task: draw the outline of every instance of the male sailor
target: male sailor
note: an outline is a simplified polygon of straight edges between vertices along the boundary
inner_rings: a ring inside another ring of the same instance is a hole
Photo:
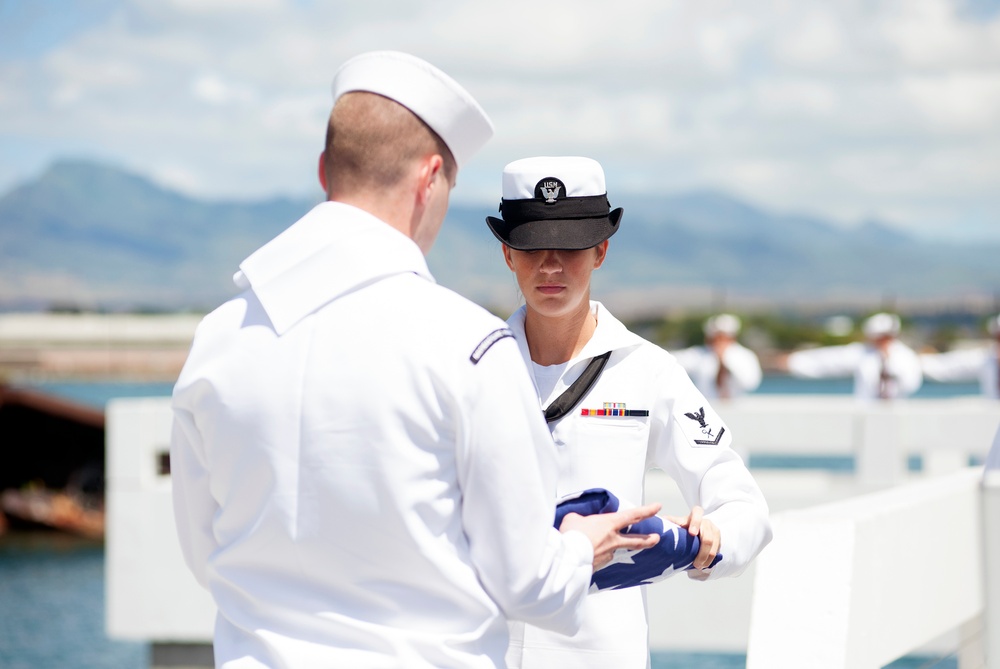
[[[508,642],[507,619],[520,620],[567,634],[579,629],[593,569],[611,561],[615,550],[653,547],[659,537],[618,532],[658,511],[659,505],[585,518],[570,515],[554,529],[556,455],[512,333],[499,318],[435,283],[424,261],[445,216],[457,172],[492,135],[492,123],[468,92],[435,66],[405,53],[380,51],[363,54],[346,62],[333,79],[333,107],[317,175],[328,198],[242,262],[235,278],[242,292],[203,319],[173,394],[172,477],[176,521],[183,555],[198,581],[211,591],[218,611],[214,640],[215,665],[229,669],[348,667],[491,669],[502,666]]]
[[[762,371],[758,357],[753,351],[740,344],[737,340],[742,324],[740,319],[733,314],[723,313],[708,318],[703,324],[704,344],[675,351],[674,356],[707,399],[727,399],[734,398],[757,389],[762,381]]]
[[[1000,313],[990,318],[985,326],[991,341],[985,346],[966,349],[958,349],[941,353],[927,353],[919,355],[923,372],[926,378],[941,382],[979,381],[982,396],[994,399],[1000,398]]]
[[[778,364],[793,376],[807,378],[854,377],[854,396],[861,400],[888,400],[908,397],[917,391],[922,384],[923,377],[919,358],[915,351],[899,340],[901,322],[897,315],[883,312],[872,315],[863,324],[864,342],[855,342],[845,345],[802,350],[791,353]]]

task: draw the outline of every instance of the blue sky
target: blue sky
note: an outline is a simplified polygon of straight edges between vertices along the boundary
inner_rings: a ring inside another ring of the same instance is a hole
[[[600,0],[510,0],[503,2],[368,0],[362,3],[277,0],[0,0],[0,194],[33,177],[58,157],[91,157],[133,170],[199,198],[258,199],[275,195],[316,195],[315,166],[329,105],[329,83],[338,64],[360,51],[387,48],[410,51],[440,66],[469,88],[491,115],[498,135],[460,176],[454,198],[491,203],[499,198],[499,176],[505,162],[531,155],[587,155],[603,162],[611,193],[719,189],[771,210],[814,214],[847,225],[874,218],[922,235],[956,239],[1000,235],[1000,0],[635,0],[620,4]]]

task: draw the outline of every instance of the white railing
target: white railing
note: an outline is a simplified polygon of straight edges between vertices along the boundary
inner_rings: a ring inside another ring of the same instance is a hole
[[[851,455],[856,461],[854,474],[808,471],[754,470],[779,527],[775,541],[757,560],[762,566],[773,560],[788,532],[784,512],[842,500],[904,481],[927,479],[932,474],[963,469],[970,458],[983,459],[1000,421],[1000,403],[970,398],[904,401],[885,406],[863,405],[848,397],[757,395],[715,405],[735,434],[736,446],[744,455]],[[215,609],[208,594],[196,584],[183,563],[176,538],[169,476],[162,471],[169,448],[170,411],[168,398],[114,399],[107,407],[106,629],[110,637],[165,644],[210,643]],[[787,581],[754,591],[757,563],[739,578],[701,584],[679,576],[648,590],[652,649],[698,652],[746,652],[749,642],[752,602],[777,587],[779,594],[825,580],[823,569],[805,570],[803,583]],[[659,471],[647,475],[647,498],[663,501],[665,513],[683,512],[683,503],[672,481]],[[883,570],[905,561],[892,545],[866,556]],[[971,565],[967,547],[954,552],[956,581],[965,577]],[[906,459],[914,454],[923,456],[925,472],[907,472]],[[993,592],[1000,612],[1000,582],[993,583]],[[930,575],[926,574],[909,585],[916,591]],[[992,578],[1000,581],[1000,567],[992,569]],[[940,606],[929,599],[924,608]],[[1000,565],[1000,556],[988,564]]]
[[[782,512],[773,517],[775,539],[757,560],[747,659],[747,669],[877,669],[950,632],[959,631],[957,652],[960,669],[977,669],[986,666],[984,621],[987,568],[994,579],[1000,566],[994,554],[990,563],[985,562],[984,532],[988,526],[994,543],[1000,535],[1000,526],[983,524],[985,498],[982,469],[977,467],[887,490],[807,509]]]
[[[945,473],[969,465],[972,458],[982,461],[1000,424],[1000,402],[978,397],[961,397],[941,399],[916,399],[888,402],[861,402],[847,396],[809,395],[751,395],[713,404],[733,431],[736,448],[744,455],[836,455],[853,457],[858,484],[869,489],[895,485],[906,480],[909,456],[920,455],[925,473]]]

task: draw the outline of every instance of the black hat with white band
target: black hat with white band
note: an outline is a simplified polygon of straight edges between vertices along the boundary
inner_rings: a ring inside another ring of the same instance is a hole
[[[532,157],[511,162],[504,168],[502,182],[501,218],[487,217],[486,222],[497,239],[513,249],[528,251],[548,249],[579,250],[590,248],[607,239],[617,231],[623,214],[622,207],[611,211],[602,167],[596,160],[582,157]]]

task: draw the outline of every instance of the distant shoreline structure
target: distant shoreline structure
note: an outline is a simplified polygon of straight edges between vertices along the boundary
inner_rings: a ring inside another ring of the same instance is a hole
[[[175,382],[187,357],[196,329],[204,315],[198,313],[0,312],[0,383],[59,381]],[[832,315],[851,319],[855,336],[861,315],[876,309],[876,304],[827,306],[818,303],[793,305],[765,301],[751,302],[706,291],[688,291],[686,302],[666,293],[610,293],[593,297],[616,306],[633,328],[669,350],[681,347],[682,342],[660,340],[659,323],[699,319],[726,309],[750,318],[744,343],[756,352],[764,365],[785,348],[790,350],[796,346],[773,342],[766,328],[783,328],[793,322],[813,321],[806,335],[815,334]],[[923,301],[915,304],[893,299],[895,311],[913,322],[904,328],[904,337],[913,348],[931,350],[955,346],[981,346],[983,314],[996,314],[997,301],[968,297],[963,301]],[[753,315],[768,315],[768,326],[754,333]],[[816,339],[802,339],[801,345],[817,344]],[[656,308],[661,301],[673,304],[672,308]],[[503,319],[510,314],[492,310]],[[942,332],[948,335],[944,340],[936,336]]]
[[[47,379],[87,379],[169,381],[175,380],[185,362],[196,327],[203,316],[196,314],[80,314],[15,313],[0,315],[0,380],[17,381]]]

